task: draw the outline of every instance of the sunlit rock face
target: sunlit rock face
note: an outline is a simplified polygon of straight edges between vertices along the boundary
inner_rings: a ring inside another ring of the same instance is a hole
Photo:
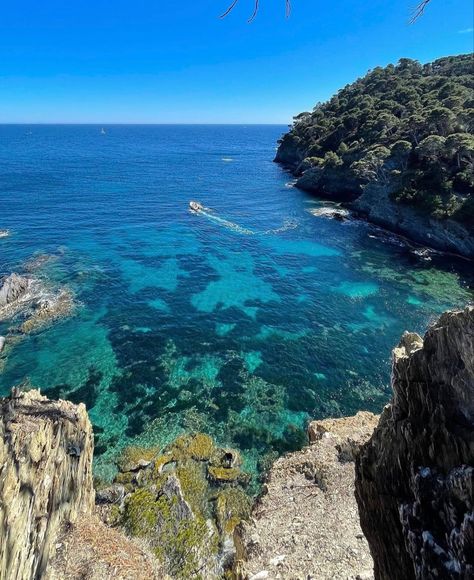
[[[374,562],[376,579],[398,580],[442,578],[474,578],[474,308],[468,307],[461,311],[447,312],[429,329],[423,339],[416,334],[405,333],[398,347],[394,350],[392,383],[394,394],[391,404],[386,407],[372,438],[362,449],[356,463],[356,496],[359,507],[362,528],[369,542]]]
[[[94,494],[92,480],[93,433],[84,404],[77,405],[64,401],[51,401],[35,390],[23,393],[14,388],[11,396],[0,401],[0,578],[15,580],[44,577],[49,559],[54,551],[59,531],[62,526],[76,521],[81,514],[91,514],[94,504]]]

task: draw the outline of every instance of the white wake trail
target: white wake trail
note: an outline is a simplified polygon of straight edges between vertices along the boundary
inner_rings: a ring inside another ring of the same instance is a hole
[[[279,228],[262,231],[256,231],[243,227],[238,224],[222,218],[206,211],[209,208],[205,208],[195,213],[204,216],[228,229],[244,235],[268,235],[280,233],[298,227],[298,224],[296,220],[285,220],[284,224]]]

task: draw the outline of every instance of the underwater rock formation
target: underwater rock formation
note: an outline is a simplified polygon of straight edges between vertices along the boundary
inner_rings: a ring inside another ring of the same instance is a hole
[[[376,580],[400,580],[440,578],[465,579],[474,577],[474,307],[468,307],[461,311],[447,312],[428,330],[423,339],[415,333],[405,333],[398,347],[394,349],[392,383],[394,394],[391,403],[385,408],[378,426],[369,442],[363,447],[356,461],[356,494],[362,527],[371,547]]]
[[[275,462],[270,471],[264,494],[254,508],[251,523],[243,523],[236,529],[237,559],[235,569],[238,578],[312,578],[320,580],[372,578],[372,562],[368,545],[361,531],[354,494],[354,458],[360,445],[368,440],[377,424],[378,417],[369,412],[359,412],[355,417],[311,422],[308,432],[311,445],[302,450],[283,456]]]
[[[23,392],[13,388],[11,396],[0,400],[0,578],[15,580],[43,577],[53,552],[61,526],[76,521],[81,514],[91,514],[94,503],[94,493],[92,481],[93,436],[91,425],[84,404],[77,405],[64,401],[51,401],[35,390]]]

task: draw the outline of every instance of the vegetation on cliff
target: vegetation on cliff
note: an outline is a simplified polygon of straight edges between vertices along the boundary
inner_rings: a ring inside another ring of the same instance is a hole
[[[318,104],[312,112],[304,112],[295,117],[293,127],[281,140],[276,160],[291,166],[298,176],[306,172],[312,177],[306,180],[309,189],[332,194],[338,192],[347,197],[357,196],[366,184],[375,182],[390,192],[392,199],[399,203],[408,204],[436,218],[451,217],[467,225],[474,225],[474,130],[473,61],[471,55],[460,55],[440,59],[424,65],[409,59],[401,59],[398,64],[375,68],[364,77],[342,89],[326,103]]]

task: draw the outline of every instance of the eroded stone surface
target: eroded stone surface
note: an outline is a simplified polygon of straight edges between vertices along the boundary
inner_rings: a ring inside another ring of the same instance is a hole
[[[46,571],[61,526],[75,521],[83,514],[90,514],[94,505],[94,494],[92,482],[92,468],[93,438],[92,429],[84,404],[77,405],[64,401],[50,401],[35,390],[23,392],[13,388],[11,397],[0,400],[0,538],[0,577],[12,580],[22,580],[26,578],[41,578]]]
[[[391,404],[385,408],[373,437],[363,448],[356,462],[356,492],[362,527],[369,541],[374,560],[376,579],[399,580],[443,578],[466,579],[474,576],[474,308],[468,307],[461,311],[447,312],[428,330],[423,340],[417,334],[405,333],[398,347],[394,349],[392,383],[394,394]]]
[[[254,509],[251,523],[239,526],[237,533],[238,557],[237,570],[241,578],[302,579],[332,580],[336,578],[354,579],[358,576],[372,577],[372,562],[368,545],[361,530],[354,495],[354,465],[353,458],[358,446],[370,437],[377,423],[377,416],[362,412],[353,417],[312,422],[308,433],[313,444],[301,451],[287,455],[277,460],[270,471],[266,492]]]

